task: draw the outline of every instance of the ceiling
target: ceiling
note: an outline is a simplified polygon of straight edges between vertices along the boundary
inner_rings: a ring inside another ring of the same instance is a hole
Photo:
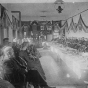
[[[64,10],[63,9],[62,13],[58,13],[57,10],[56,11],[58,5],[59,5],[61,4],[47,3],[2,3],[2,5],[6,7],[8,10],[13,11],[21,11],[22,18],[21,16],[22,21],[30,21],[37,20],[44,21],[44,20],[46,21],[51,20],[49,21],[56,20],[65,20],[70,17],[78,13],[87,9],[88,9],[88,2],[83,2],[85,0],[80,0],[81,2],[77,2],[73,3],[69,2],[66,2],[62,5],[61,5]],[[36,1],[38,0],[29,0],[31,2]],[[56,1],[54,0],[47,0],[50,1]],[[42,1],[44,0],[39,0]],[[64,0],[66,1],[68,0]],[[78,0],[74,0],[76,1]]]
[[[1,3],[51,3],[57,1],[55,0],[0,0]],[[88,2],[88,0],[63,0],[65,2]],[[61,1],[63,1],[61,0],[56,0],[60,2]]]

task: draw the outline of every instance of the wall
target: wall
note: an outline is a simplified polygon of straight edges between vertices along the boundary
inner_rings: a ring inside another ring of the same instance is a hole
[[[12,42],[13,40],[13,29],[12,31],[11,27],[9,27],[9,41]]]
[[[4,38],[7,38],[8,36],[8,32],[6,28],[2,29],[4,30]]]
[[[0,46],[2,44],[3,34],[4,34],[0,26]]]
[[[2,7],[3,6],[6,8],[8,16],[10,17],[10,21],[12,19],[12,15],[16,17],[18,19],[19,19],[19,15],[17,14],[15,14],[11,13],[12,9],[9,5],[11,4],[7,3],[2,3]]]
[[[1,39],[6,38],[8,37],[10,42],[14,41],[13,40],[13,30],[11,26],[13,25],[11,25],[7,28],[9,29],[5,29],[4,27],[3,31],[4,29],[3,38]],[[12,22],[12,15],[17,19],[19,20],[19,15],[17,14],[11,13],[11,8],[8,8],[11,6],[8,6],[8,3],[2,3],[2,7],[3,5],[6,9],[6,12],[11,22]],[[16,32],[16,36],[17,38],[17,34]],[[0,38],[0,42],[1,44],[1,40]],[[2,32],[1,31],[1,33],[2,33]]]
[[[33,20],[42,21],[54,21],[63,20],[69,17],[65,14],[66,15],[62,15],[62,17],[60,16],[61,17],[57,16],[48,16],[44,18],[39,16],[32,16],[34,17],[30,16],[22,16],[22,21],[35,21]]]

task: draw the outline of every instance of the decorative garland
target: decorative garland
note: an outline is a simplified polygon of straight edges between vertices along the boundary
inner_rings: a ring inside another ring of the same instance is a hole
[[[85,24],[81,15],[81,13],[77,24],[74,23],[73,18],[72,19],[72,20],[69,27],[68,28],[68,23],[66,19],[66,21],[62,27],[61,26],[61,31],[65,29],[66,32],[70,32],[71,29],[75,34],[77,31],[82,31],[83,29],[85,33],[88,33],[88,26],[85,25],[87,24]]]
[[[74,22],[72,17],[72,20],[68,29],[70,31],[71,30],[76,33],[77,31],[77,27]]]
[[[84,22],[82,17],[80,13],[80,15],[81,23],[82,27],[87,34],[88,32],[88,27]]]

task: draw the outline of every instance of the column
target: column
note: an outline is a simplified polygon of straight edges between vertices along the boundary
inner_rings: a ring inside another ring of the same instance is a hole
[[[16,38],[18,38],[18,31],[16,29]]]
[[[9,27],[9,41],[12,42],[13,40],[13,29],[12,31],[11,27]]]
[[[0,44],[1,46],[2,38],[1,27],[0,25]]]
[[[4,30],[4,38],[7,38],[7,29],[6,28],[2,29]]]
[[[0,32],[1,36],[0,34],[1,40],[1,44],[3,44],[4,32],[2,25],[0,28],[1,31]]]

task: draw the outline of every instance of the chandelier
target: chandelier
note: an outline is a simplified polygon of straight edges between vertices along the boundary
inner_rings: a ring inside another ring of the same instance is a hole
[[[55,7],[58,12],[58,13],[62,13],[64,4],[63,1],[64,0],[56,0],[54,3]]]
[[[61,6],[57,6],[59,7],[56,9],[58,12],[58,13],[62,13],[63,9]]]

